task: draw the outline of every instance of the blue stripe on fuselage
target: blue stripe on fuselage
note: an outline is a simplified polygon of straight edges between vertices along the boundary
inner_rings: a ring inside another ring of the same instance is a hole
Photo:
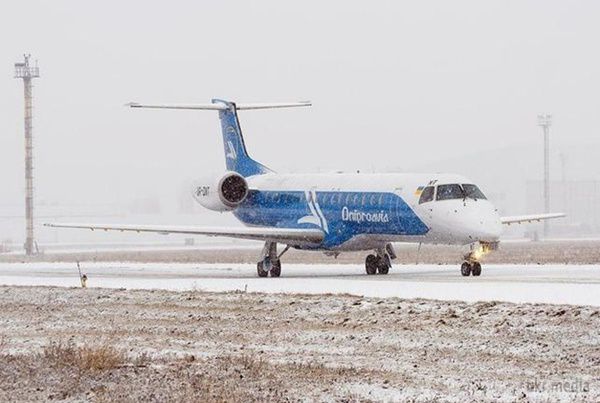
[[[238,219],[248,225],[284,228],[321,228],[325,233],[325,238],[320,247],[325,249],[337,247],[356,235],[365,234],[398,235],[425,235],[429,229],[400,196],[393,193],[379,192],[304,191],[265,191],[251,190],[246,200],[233,212]]]

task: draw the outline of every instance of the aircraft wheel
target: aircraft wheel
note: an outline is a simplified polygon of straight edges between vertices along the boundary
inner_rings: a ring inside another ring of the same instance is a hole
[[[271,277],[279,277],[281,273],[281,262],[279,259],[272,261],[272,266],[270,272]]]
[[[384,275],[389,273],[390,266],[386,259],[378,258],[377,270],[379,274],[383,274]]]
[[[257,263],[257,273],[259,277],[267,277],[268,273],[268,271],[264,270],[264,261],[262,261]]]
[[[365,266],[367,275],[372,275],[376,274],[378,266],[378,257],[375,255],[371,254],[366,257]]]
[[[464,262],[461,266],[461,272],[462,276],[469,276],[471,273],[472,269],[471,265],[467,262]]]
[[[479,262],[475,262],[472,266],[472,275],[475,276],[480,276],[481,274],[482,268],[480,263]]]

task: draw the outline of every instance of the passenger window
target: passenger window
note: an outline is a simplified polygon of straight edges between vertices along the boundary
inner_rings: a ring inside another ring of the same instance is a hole
[[[443,185],[438,185],[437,189],[437,193],[436,200],[441,201],[441,200],[462,199],[466,197],[460,185],[456,184],[445,184]]]
[[[377,196],[374,194],[372,194],[370,198],[370,204],[371,206],[375,206],[377,202]]]
[[[353,205],[358,205],[359,200],[360,196],[358,194],[354,194],[353,201]]]
[[[463,184],[462,186],[464,190],[466,197],[471,198],[477,200],[477,199],[481,199],[486,200],[486,197],[482,192],[476,185],[472,184]]]
[[[420,204],[432,201],[434,197],[434,187],[432,186],[427,186],[422,192],[419,200],[419,204]]]

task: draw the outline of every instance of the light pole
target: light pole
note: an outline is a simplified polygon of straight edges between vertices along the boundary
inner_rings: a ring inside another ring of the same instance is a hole
[[[550,183],[549,160],[549,133],[552,122],[552,114],[540,114],[537,116],[538,122],[538,126],[542,127],[544,136],[544,213],[550,213]],[[548,220],[544,220],[543,229],[544,238],[548,238]]]
[[[23,62],[15,63],[15,73],[14,77],[22,79],[24,84],[24,122],[25,144],[25,183],[26,187],[25,191],[26,195],[25,205],[26,221],[26,232],[25,251],[27,256],[34,255],[34,233],[33,216],[34,212],[33,199],[33,133],[32,119],[33,117],[32,94],[32,80],[39,77],[39,69],[36,61],[35,65],[30,64],[30,55],[26,54]]]

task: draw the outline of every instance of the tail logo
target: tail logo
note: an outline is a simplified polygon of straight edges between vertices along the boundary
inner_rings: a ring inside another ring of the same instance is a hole
[[[232,142],[233,141],[227,141],[227,146],[228,150],[226,153],[226,158],[234,159],[234,161],[237,157],[237,154]]]
[[[227,147],[226,158],[234,160],[237,158],[237,153],[232,141],[233,140],[227,140],[226,145]],[[232,126],[228,126],[226,130],[227,133],[230,134],[237,135],[236,129]],[[226,136],[229,137],[231,136]]]
[[[313,191],[306,191],[305,194],[308,206],[311,214],[300,218],[297,222],[298,224],[307,223],[313,224],[323,229],[327,233],[329,233],[327,220],[326,220],[320,207],[317,200],[316,191],[312,190]]]

